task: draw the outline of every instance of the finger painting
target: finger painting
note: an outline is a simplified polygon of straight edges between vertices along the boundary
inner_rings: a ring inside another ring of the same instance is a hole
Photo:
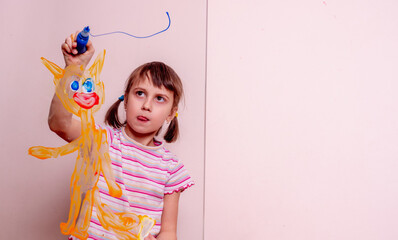
[[[93,207],[95,207],[98,218],[105,229],[116,233],[119,239],[143,239],[149,232],[156,222],[147,216],[143,216],[128,212],[115,212],[108,206],[101,201],[97,184],[100,174],[105,178],[111,197],[121,197],[122,191],[120,187],[116,182],[111,166],[111,161],[108,150],[109,148],[106,130],[96,127],[93,114],[99,110],[104,101],[104,85],[100,78],[100,74],[103,66],[105,54],[105,50],[99,54],[91,67],[86,71],[83,66],[71,65],[63,69],[42,57],[42,62],[54,76],[55,91],[57,96],[61,101],[66,110],[80,118],[81,124],[81,134],[79,138],[61,147],[49,147],[37,146],[29,148],[29,154],[40,159],[54,158],[75,152],[78,152],[74,171],[71,178],[70,192],[71,200],[68,220],[60,225],[62,234],[74,236],[79,239],[87,239],[88,235],[87,231],[89,226]]]

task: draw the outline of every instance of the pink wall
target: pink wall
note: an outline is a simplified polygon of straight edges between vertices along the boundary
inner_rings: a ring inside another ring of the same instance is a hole
[[[61,10],[58,2],[42,0],[30,3],[0,2],[1,45],[2,49],[0,71],[2,78],[0,109],[3,136],[0,143],[3,166],[0,170],[1,205],[1,239],[62,239],[58,223],[66,220],[69,202],[69,179],[73,169],[74,157],[70,156],[52,160],[40,161],[27,155],[27,148],[33,145],[56,146],[63,144],[47,127],[46,120],[53,87],[50,74],[39,61],[41,56],[63,65],[59,47],[66,34],[88,24],[95,31],[123,30],[138,34],[151,33],[166,23],[165,11],[170,11],[173,27],[161,36],[145,40],[136,40],[123,36],[94,38],[97,50],[105,48],[108,52],[102,75],[106,85],[107,101],[97,119],[101,120],[106,109],[121,93],[121,87],[130,71],[140,63],[156,59],[172,65],[185,81],[186,103],[179,115],[182,123],[182,139],[171,147],[187,165],[196,181],[196,186],[183,194],[179,222],[179,239],[251,239],[300,240],[359,239],[363,240],[398,239],[398,231],[395,226],[398,217],[397,156],[398,131],[397,58],[397,3],[393,1],[362,0],[328,1],[207,1],[126,1],[103,3],[96,1],[69,1]],[[206,130],[204,123],[206,78]],[[203,203],[204,181],[206,186],[205,199]],[[206,32],[206,13],[208,17]]]
[[[139,35],[151,34],[166,27],[168,23],[166,11],[170,13],[172,24],[168,31],[151,39],[139,40],[120,35],[116,35],[93,39],[98,54],[101,49],[107,49],[107,54],[101,78],[105,82],[106,94],[105,104],[96,116],[97,122],[102,122],[105,111],[122,93],[125,80],[134,68],[147,61],[161,60],[173,67],[184,81],[186,94],[185,103],[179,112],[182,134],[180,141],[170,147],[184,162],[196,182],[195,186],[183,193],[180,201],[179,224],[179,239],[203,239],[204,120],[205,80],[206,6],[204,1],[189,3],[178,1],[72,1],[64,2],[41,0],[39,1],[0,1],[1,54],[0,67],[2,86],[0,90],[0,103],[2,134],[0,145],[2,158],[0,186],[1,192],[0,215],[0,239],[50,239],[67,239],[60,234],[59,225],[61,221],[66,221],[69,208],[69,183],[76,155],[42,161],[27,155],[27,151],[30,146],[39,145],[57,147],[65,143],[50,131],[46,123],[50,101],[54,91],[51,73],[39,62],[42,56],[62,66],[63,62],[60,46],[68,34],[89,25],[94,33],[99,33],[120,30]]]
[[[397,221],[398,217],[398,161],[398,80],[397,64],[398,60],[398,2],[369,0],[311,1],[225,1],[208,1],[207,101],[206,118],[206,166],[205,239],[340,240],[359,239],[363,240],[398,239]]]

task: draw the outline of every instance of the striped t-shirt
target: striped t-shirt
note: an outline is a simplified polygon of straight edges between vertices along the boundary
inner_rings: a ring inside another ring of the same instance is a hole
[[[117,212],[132,212],[139,215],[146,215],[156,220],[156,225],[151,229],[151,234],[155,236],[159,233],[161,224],[161,218],[163,207],[163,198],[165,194],[169,194],[183,190],[193,185],[194,183],[184,166],[171,152],[167,150],[161,142],[157,142],[158,146],[146,146],[139,143],[128,137],[124,129],[116,129],[108,126],[104,127],[108,134],[109,153],[112,161],[112,168],[117,182],[122,189],[123,195],[119,198],[110,197],[106,182],[102,175],[101,175],[97,184],[100,194],[102,203],[106,204]],[[101,225],[97,217],[95,206],[94,205],[91,220],[88,231],[89,235],[88,239],[116,239],[113,233],[104,229]]]

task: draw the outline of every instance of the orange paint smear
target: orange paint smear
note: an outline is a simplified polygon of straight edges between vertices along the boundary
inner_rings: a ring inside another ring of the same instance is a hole
[[[143,216],[127,212],[115,212],[108,206],[102,203],[97,185],[100,173],[103,175],[108,186],[110,195],[114,197],[121,197],[122,191],[120,187],[116,182],[111,166],[111,161],[108,150],[109,148],[106,130],[96,128],[93,115],[103,103],[104,95],[104,87],[99,77],[103,65],[105,54],[105,49],[96,59],[92,66],[87,71],[83,71],[82,66],[69,66],[63,69],[42,57],[42,62],[51,72],[54,76],[54,82],[56,86],[56,94],[62,102],[65,109],[79,117],[81,121],[81,136],[77,139],[63,146],[55,148],[39,146],[31,147],[27,153],[40,159],[54,158],[75,152],[78,152],[74,171],[72,175],[70,188],[71,200],[68,221],[60,224],[61,232],[66,235],[72,235],[82,240],[87,239],[88,235],[87,231],[89,227],[93,206],[97,211],[97,216],[102,225],[106,230],[114,232],[118,239],[122,240],[141,240],[148,235],[155,223],[155,220],[147,216]],[[82,82],[88,78],[94,79],[95,88],[95,94],[84,96],[82,92],[77,93],[82,99],[89,98],[94,95],[98,96],[94,104],[87,104],[77,103],[74,99],[75,93],[70,88],[70,83],[78,78]]]

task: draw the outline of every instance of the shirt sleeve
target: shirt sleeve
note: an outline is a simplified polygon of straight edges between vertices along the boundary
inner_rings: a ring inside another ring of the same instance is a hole
[[[177,164],[173,165],[170,170],[169,174],[170,174],[168,179],[165,185],[165,189],[164,193],[167,194],[171,194],[175,192],[179,192],[184,190],[194,185],[194,182],[190,176],[184,165],[179,161],[178,160]]]
[[[115,129],[111,127],[106,125],[96,124],[96,128],[98,129],[102,129],[106,131],[107,135],[107,143],[110,145],[113,141],[115,133]]]

